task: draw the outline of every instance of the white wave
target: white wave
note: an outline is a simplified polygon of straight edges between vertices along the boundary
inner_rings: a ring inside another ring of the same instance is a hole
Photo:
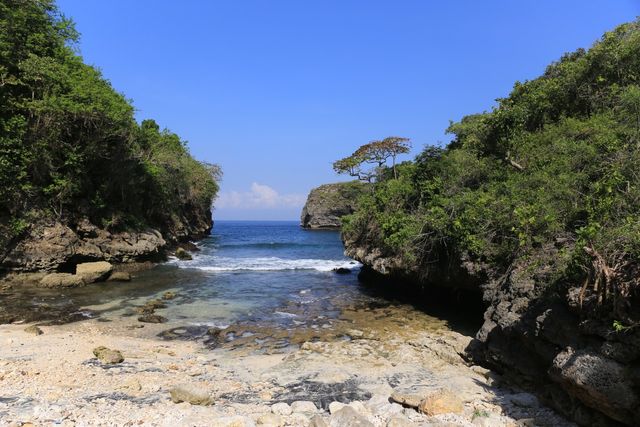
[[[314,270],[324,272],[329,272],[339,268],[354,269],[358,268],[362,265],[349,260],[304,259],[284,259],[276,257],[244,258],[231,258],[212,256],[203,256],[195,258],[194,262],[177,263],[180,267],[187,268],[193,268],[211,272],[248,271],[270,271],[293,270]]]

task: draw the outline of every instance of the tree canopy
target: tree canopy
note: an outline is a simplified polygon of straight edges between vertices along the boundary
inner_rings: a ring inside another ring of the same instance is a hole
[[[397,177],[396,164],[396,159],[398,155],[408,153],[411,147],[409,138],[395,137],[391,136],[381,140],[376,140],[364,145],[360,146],[352,155],[339,160],[333,163],[333,168],[337,173],[344,174],[348,174],[362,181],[372,182],[391,158],[394,177]],[[367,165],[373,166],[368,168]]]
[[[18,235],[34,218],[53,217],[63,221],[72,222],[81,217],[88,217],[97,224],[112,228],[152,226],[167,230],[180,218],[187,216],[191,210],[209,210],[217,189],[218,171],[199,163],[190,156],[185,142],[169,131],[163,130],[151,119],[137,124],[131,102],[115,90],[98,69],[84,63],[74,48],[79,36],[72,22],[61,14],[52,0],[0,0],[0,225],[0,233]]]

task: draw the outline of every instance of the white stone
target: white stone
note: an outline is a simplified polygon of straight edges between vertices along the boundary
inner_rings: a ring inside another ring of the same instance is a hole
[[[313,402],[309,401],[296,401],[291,404],[291,408],[292,412],[297,413],[313,413],[317,412],[317,408],[315,404]]]
[[[329,410],[330,414],[333,414],[341,409],[346,406],[346,404],[339,402],[335,401],[329,404]]]
[[[271,410],[273,414],[287,416],[285,415],[290,415],[292,412],[290,405],[285,402],[280,402],[271,406]]]

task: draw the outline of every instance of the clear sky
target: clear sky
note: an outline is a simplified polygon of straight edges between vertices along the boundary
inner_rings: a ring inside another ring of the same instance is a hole
[[[116,89],[134,101],[138,119],[153,118],[188,141],[194,157],[221,165],[225,175],[214,215],[215,219],[297,219],[309,189],[320,184],[347,179],[333,174],[332,161],[350,154],[359,145],[391,135],[411,137],[415,154],[426,144],[445,143],[448,139],[444,132],[450,120],[492,108],[496,98],[507,95],[514,82],[534,78],[563,53],[591,45],[603,32],[640,15],[640,0],[409,0],[405,1],[345,0],[223,0],[58,0],[62,12],[75,20],[82,37],[79,49],[87,62],[100,68]]]

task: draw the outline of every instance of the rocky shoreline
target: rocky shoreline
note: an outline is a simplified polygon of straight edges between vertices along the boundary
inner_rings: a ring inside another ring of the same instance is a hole
[[[559,260],[560,247],[544,247],[538,259],[544,261],[534,266],[524,264],[516,266],[504,277],[492,277],[485,267],[461,260],[431,266],[430,271],[421,271],[415,266],[408,266],[391,254],[383,254],[373,246],[360,242],[346,241],[346,254],[364,264],[362,279],[366,282],[400,283],[425,287],[446,288],[456,292],[473,290],[480,291],[486,308],[483,325],[465,350],[465,354],[476,363],[503,373],[508,380],[533,392],[542,400],[581,425],[592,426],[640,425],[640,416],[637,410],[640,399],[640,330],[615,330],[611,325],[584,315],[577,300],[580,291],[579,286],[568,285],[559,289],[549,289],[546,274],[551,264]]]
[[[530,395],[505,383],[500,375],[465,360],[464,353],[472,338],[450,330],[446,324],[407,307],[392,308],[355,308],[345,310],[339,320],[329,322],[306,336],[301,334],[287,346],[263,344],[262,340],[248,338],[236,344],[231,337],[250,335],[239,333],[236,326],[212,332],[218,343],[171,338],[163,324],[142,323],[134,317],[97,318],[58,326],[38,325],[38,333],[24,324],[0,325],[0,370],[0,420],[7,425],[45,424],[76,425],[334,426],[493,426],[572,425]]]
[[[303,228],[310,229],[328,229],[335,230],[341,228],[341,218],[354,212],[356,197],[363,191],[365,191],[366,185],[360,182],[355,181],[351,182],[327,184],[312,189],[302,210],[300,223]]]

